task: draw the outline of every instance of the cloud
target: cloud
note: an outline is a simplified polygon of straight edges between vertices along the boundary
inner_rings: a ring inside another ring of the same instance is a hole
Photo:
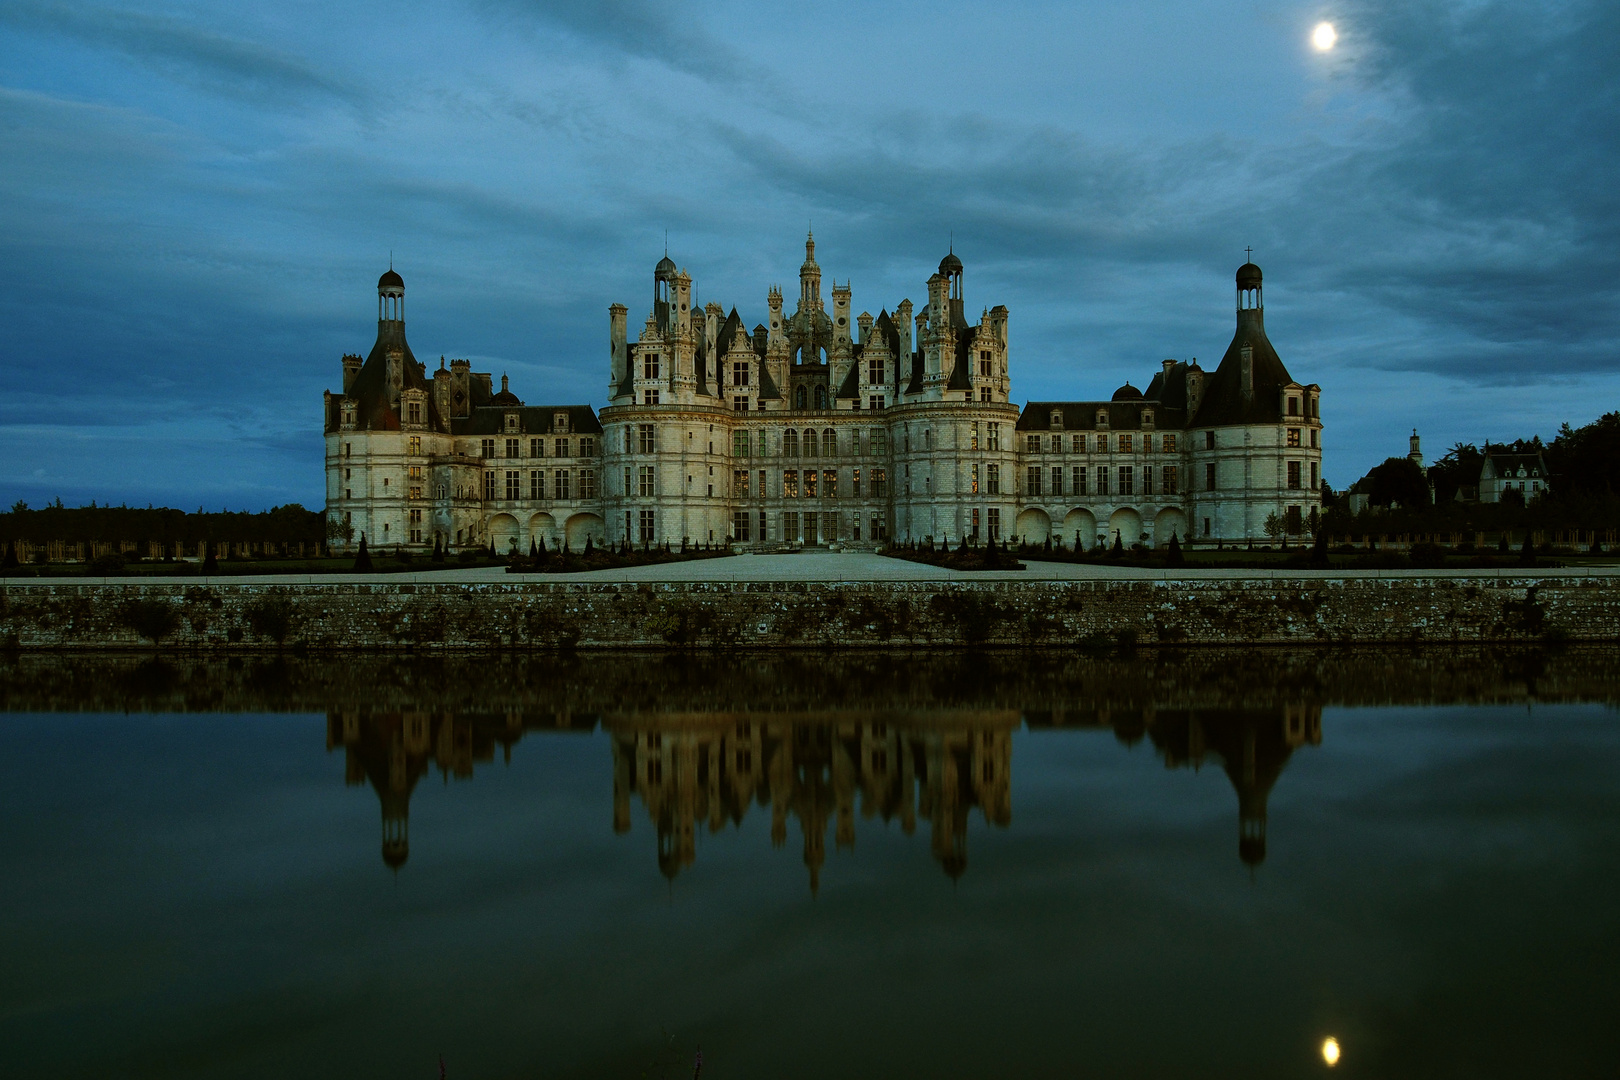
[[[366,96],[352,80],[322,70],[298,56],[251,41],[222,34],[176,18],[126,10],[13,0],[0,8],[0,23],[18,30],[60,34],[94,47],[113,49],[168,76],[238,96],[320,97],[358,103]]]
[[[668,67],[705,81],[725,83],[744,82],[765,83],[771,81],[767,70],[739,50],[701,29],[698,15],[689,8],[678,8],[645,0],[483,0],[482,9],[495,17],[538,24],[564,33],[574,40]]]

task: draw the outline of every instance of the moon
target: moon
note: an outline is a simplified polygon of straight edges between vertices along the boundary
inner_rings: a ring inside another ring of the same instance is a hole
[[[1338,36],[1334,26],[1327,22],[1321,22],[1314,29],[1311,36],[1312,44],[1317,51],[1322,52],[1330,51],[1335,46]]]

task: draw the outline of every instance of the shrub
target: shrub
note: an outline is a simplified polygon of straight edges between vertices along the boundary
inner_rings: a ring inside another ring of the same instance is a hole
[[[117,617],[120,624],[129,628],[156,645],[164,638],[172,634],[181,626],[181,616],[175,606],[162,600],[144,598],[127,601],[120,609]]]
[[[94,557],[87,565],[87,572],[93,575],[107,576],[121,573],[126,568],[126,558],[118,552],[106,552]]]

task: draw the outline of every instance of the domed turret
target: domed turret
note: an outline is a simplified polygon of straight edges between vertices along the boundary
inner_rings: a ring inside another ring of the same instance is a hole
[[[964,268],[960,259],[951,252],[944,257],[939,265],[939,273],[948,277],[962,272]]]
[[[508,387],[509,381],[508,376],[503,374],[501,380],[501,391],[491,397],[491,404],[506,407],[520,407],[523,403],[516,395],[510,392]]]
[[[1111,400],[1115,402],[1143,400],[1143,393],[1127,382],[1113,393]]]
[[[1263,308],[1262,297],[1262,276],[1261,269],[1251,261],[1246,261],[1236,272],[1235,279],[1237,294],[1237,307],[1239,312],[1248,311],[1259,311]]]
[[[404,283],[402,277],[391,267],[380,277],[378,283],[379,305],[379,322],[403,322]]]
[[[655,279],[666,281],[673,280],[677,272],[677,264],[666,254],[655,267]]]

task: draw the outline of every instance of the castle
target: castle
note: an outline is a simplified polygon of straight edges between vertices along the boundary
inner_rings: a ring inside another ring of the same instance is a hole
[[[812,235],[799,274],[799,295],[791,314],[778,287],[766,294],[767,320],[748,328],[735,307],[694,306],[692,278],[665,255],[654,270],[652,306],[633,341],[624,304],[611,305],[608,405],[530,405],[458,359],[428,374],[405,340],[403,279],[391,269],[379,279],[378,337],[368,357],[344,355],[342,393],[325,395],[327,513],[373,544],[419,550],[491,545],[500,552],[586,543],[728,543],[756,551],[825,544],[873,548],[888,541],[1022,541],[1080,546],[1262,541],[1279,530],[1300,533],[1320,507],[1320,386],[1295,382],[1264,333],[1261,269],[1247,262],[1236,273],[1236,331],[1217,369],[1166,359],[1142,391],[1127,383],[1105,401],[1011,403],[1008,308],[986,308],[975,324],[966,319],[963,262],[949,253],[927,282],[927,304],[853,315],[851,284],[833,281],[828,311]]]

